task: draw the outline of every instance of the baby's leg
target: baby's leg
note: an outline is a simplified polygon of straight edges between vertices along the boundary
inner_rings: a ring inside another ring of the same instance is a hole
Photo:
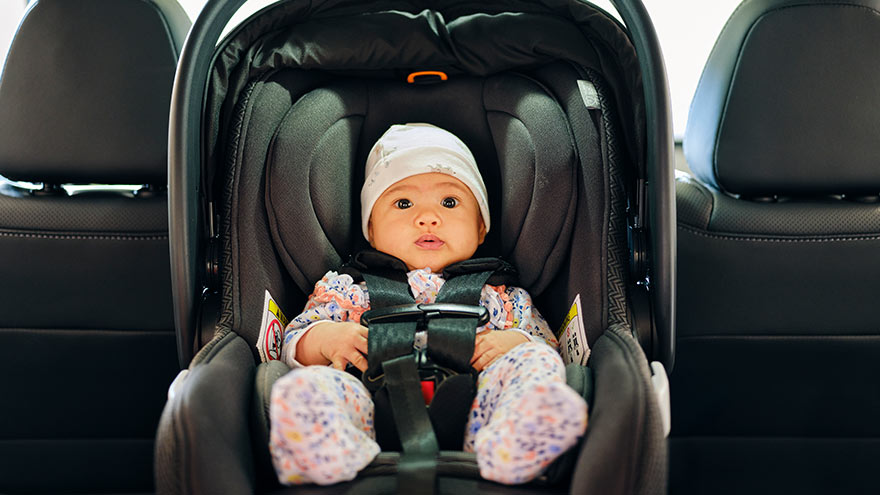
[[[299,484],[312,482],[324,485],[353,479],[380,451],[373,427],[373,404],[368,392],[362,384],[350,374],[324,366],[309,366],[295,369],[278,380],[272,387],[270,409],[270,448],[274,466],[280,482],[286,484]]]
[[[477,394],[470,413],[465,439],[465,450],[475,451],[482,476],[487,479],[508,484],[522,483],[534,479],[553,461],[573,445],[586,429],[587,419],[587,404],[581,396],[565,384],[564,366],[558,353],[544,344],[526,343],[516,347],[495,361],[480,374]]]

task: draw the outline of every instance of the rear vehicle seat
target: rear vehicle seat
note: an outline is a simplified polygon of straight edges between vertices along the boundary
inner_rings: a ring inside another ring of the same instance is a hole
[[[15,36],[0,81],[0,175],[6,178],[0,186],[0,492],[152,492],[154,436],[167,388],[178,369],[171,302],[167,214],[167,122],[173,75],[189,21],[177,2],[130,0],[33,0]],[[61,184],[144,184],[135,194],[116,191],[67,194]],[[42,189],[32,192],[11,180],[42,184]]]
[[[876,491],[875,464],[880,455],[880,307],[877,286],[880,265],[880,91],[880,2],[857,0],[827,2],[781,0],[745,1],[728,21],[709,59],[693,101],[684,150],[697,179],[682,176],[677,183],[678,227],[678,277],[676,366],[672,378],[671,493],[864,493]]]

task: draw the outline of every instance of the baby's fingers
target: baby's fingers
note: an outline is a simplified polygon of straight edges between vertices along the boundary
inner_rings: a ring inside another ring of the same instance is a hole
[[[357,339],[354,344],[354,347],[361,353],[365,355],[368,353],[368,342],[366,339],[358,338]]]
[[[345,357],[341,356],[334,356],[331,360],[331,366],[335,369],[342,371],[344,371],[346,365],[348,361]]]
[[[471,360],[472,366],[478,359],[478,358],[487,352],[492,348],[492,345],[478,335],[475,344],[474,349],[474,353]]]
[[[494,358],[496,354],[491,349],[487,349],[487,350],[476,353],[472,361],[472,367],[478,371],[482,371]]]
[[[349,362],[354,366],[360,370],[361,372],[365,372],[367,368],[368,364],[367,360],[360,352],[354,352],[350,357]]]

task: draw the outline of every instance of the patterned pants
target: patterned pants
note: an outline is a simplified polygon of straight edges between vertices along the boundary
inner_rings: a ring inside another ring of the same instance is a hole
[[[572,446],[585,431],[587,422],[587,405],[583,398],[565,384],[564,366],[557,352],[544,344],[524,343],[498,358],[479,375],[478,389],[469,414],[463,450],[475,453],[482,477],[506,484],[523,483],[535,478],[554,460]],[[309,366],[295,369],[277,381],[272,390],[270,410],[270,448],[274,465],[280,481],[286,484],[315,483],[325,485],[353,479],[380,451],[373,427],[373,404],[367,389],[353,376],[326,366]]]

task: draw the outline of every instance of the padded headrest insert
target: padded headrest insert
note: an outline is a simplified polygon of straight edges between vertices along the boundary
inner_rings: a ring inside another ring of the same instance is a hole
[[[190,24],[185,13],[175,1],[113,0],[38,0],[28,10],[13,40],[0,82],[0,174],[14,180],[55,183],[164,183],[167,175],[167,142],[170,99],[179,48]]]
[[[711,54],[694,97],[685,140],[685,151],[690,166],[699,179],[724,191],[751,196],[835,194],[876,194],[880,189],[880,90],[880,1],[859,0],[826,4],[804,1],[776,0],[767,2],[745,2],[731,17]]]
[[[557,272],[570,239],[572,218],[575,201],[577,156],[570,129],[559,105],[541,86],[521,76],[503,74],[486,78],[460,77],[435,86],[415,86],[394,82],[342,80],[311,90],[296,101],[275,133],[268,159],[266,202],[272,234],[286,268],[303,290],[310,291],[313,283],[359,245],[365,245],[360,229],[357,196],[360,190],[366,154],[374,142],[391,124],[417,121],[428,122],[452,131],[464,141],[475,155],[488,190],[493,227],[478,255],[501,255],[518,267],[521,285],[538,294]]]

